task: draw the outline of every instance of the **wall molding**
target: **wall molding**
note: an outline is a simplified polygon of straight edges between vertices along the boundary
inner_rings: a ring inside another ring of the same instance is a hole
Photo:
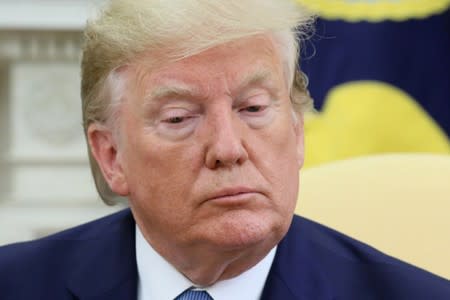
[[[32,31],[28,30],[20,31],[10,31],[0,30],[0,59],[12,62],[17,61],[73,61],[78,62],[80,59],[80,55],[82,40],[82,33],[78,31]]]
[[[96,10],[103,0],[38,0],[2,0],[0,3],[0,29],[16,29],[25,30],[29,29],[46,30],[50,29],[63,30],[80,30],[85,26],[86,20],[89,16],[94,15]]]

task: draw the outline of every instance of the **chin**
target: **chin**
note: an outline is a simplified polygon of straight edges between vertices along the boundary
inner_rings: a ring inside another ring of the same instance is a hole
[[[220,248],[230,250],[243,249],[260,245],[271,248],[277,244],[287,232],[290,222],[286,222],[286,218],[282,218],[274,215],[269,216],[245,211],[238,211],[234,212],[227,212],[214,222],[208,231],[210,235],[210,240]]]

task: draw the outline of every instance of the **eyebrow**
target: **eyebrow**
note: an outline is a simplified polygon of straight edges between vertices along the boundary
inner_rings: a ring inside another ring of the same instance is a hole
[[[271,82],[270,77],[271,79],[271,72],[268,70],[260,69],[244,78],[244,79],[238,86],[236,90],[237,91],[241,91],[247,87],[264,83]],[[270,83],[269,88],[273,88],[273,87],[272,83],[271,85]]]
[[[153,103],[158,102],[167,98],[181,97],[186,98],[193,98],[200,97],[200,93],[198,89],[194,86],[186,85],[182,83],[172,83],[174,84],[163,85],[155,87],[149,94],[145,96],[147,106]],[[268,82],[271,83],[271,72],[268,70],[260,69],[250,74],[243,79],[234,90],[232,94],[238,93],[250,86],[255,85],[266,83]],[[272,83],[267,85],[270,90],[274,90],[275,88]]]
[[[156,100],[175,96],[186,96],[193,97],[198,95],[199,94],[195,87],[191,87],[186,85],[182,85],[178,84],[179,85],[169,85],[159,86],[153,89],[150,94],[145,97],[152,100]]]
[[[181,98],[185,99],[188,98],[192,99],[200,95],[198,90],[196,87],[177,82],[168,84],[165,85],[157,86],[150,91],[149,93],[144,96],[144,108],[145,110],[149,109],[153,109],[166,100],[166,99]]]

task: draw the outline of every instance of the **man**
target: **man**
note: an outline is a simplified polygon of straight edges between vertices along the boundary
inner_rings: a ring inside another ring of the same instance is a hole
[[[100,195],[108,204],[118,196],[127,197],[131,209],[37,241],[8,246],[0,250],[0,299],[335,299],[448,299],[450,292],[448,281],[397,261],[327,228],[293,215],[298,189],[298,172],[303,162],[303,111],[310,104],[304,82],[296,69],[298,46],[296,41],[297,31],[306,29],[312,17],[298,5],[281,0],[187,1],[115,0],[93,21],[87,25],[82,68],[83,117],[94,176]]]

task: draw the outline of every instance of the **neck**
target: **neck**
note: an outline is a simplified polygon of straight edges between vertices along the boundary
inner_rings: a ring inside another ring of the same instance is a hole
[[[216,282],[232,278],[238,276],[251,268],[260,262],[270,251],[275,245],[271,243],[256,245],[248,249],[239,249],[223,251],[213,247],[207,247],[201,246],[184,251],[185,249],[173,246],[165,247],[160,244],[151,242],[143,233],[146,240],[154,249],[157,252],[195,285],[206,287],[215,284]],[[174,251],[175,248],[180,251]]]
[[[238,276],[251,268],[260,262],[270,251],[273,247],[262,247],[255,251],[248,251],[243,254],[241,250],[237,253],[221,253],[219,254],[215,251],[211,251],[207,254],[203,253],[200,257],[191,257],[183,259],[182,261],[188,261],[188,264],[179,264],[174,266],[193,283],[200,286],[211,286],[217,282]]]

